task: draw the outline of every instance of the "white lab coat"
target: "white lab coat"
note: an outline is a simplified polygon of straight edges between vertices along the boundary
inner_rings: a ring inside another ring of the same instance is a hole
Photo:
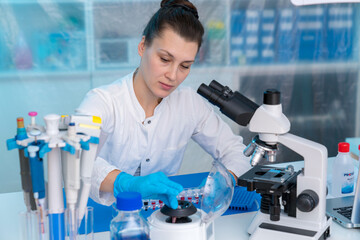
[[[118,169],[133,175],[141,163],[141,176],[160,171],[168,175],[176,174],[180,168],[187,144],[191,138],[201,146],[216,159],[220,160],[227,168],[239,176],[249,169],[249,159],[243,155],[244,146],[242,137],[234,135],[229,127],[213,110],[212,106],[192,89],[188,88],[178,88],[162,101],[155,109],[153,117],[145,118],[145,113],[137,99],[133,87],[133,72],[109,85],[93,89],[87,95],[77,110],[78,113],[95,115],[102,118],[102,127],[98,155],[95,161],[92,177],[92,183],[90,197],[101,204],[109,205],[116,200],[111,193],[99,192],[100,185],[109,172]]]

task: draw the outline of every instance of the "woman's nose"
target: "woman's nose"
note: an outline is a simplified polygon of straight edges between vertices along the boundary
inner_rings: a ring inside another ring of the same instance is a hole
[[[169,80],[174,81],[176,80],[177,71],[177,67],[173,65],[171,65],[167,70],[166,75],[165,75]]]

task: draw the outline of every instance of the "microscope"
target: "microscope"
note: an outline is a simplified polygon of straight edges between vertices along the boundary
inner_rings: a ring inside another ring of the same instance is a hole
[[[265,90],[262,106],[258,105],[237,91],[233,92],[230,88],[213,80],[209,85],[201,84],[197,92],[211,103],[219,107],[221,112],[241,126],[247,126],[250,132],[258,133],[244,151],[244,155],[251,157],[250,163],[252,168],[238,178],[238,185],[246,187],[248,191],[255,191],[261,194],[261,204],[259,212],[255,216],[248,229],[251,239],[290,239],[294,240],[307,239],[326,239],[330,234],[330,228],[331,218],[327,217],[325,212],[326,206],[327,150],[323,145],[294,135],[289,133],[290,127],[290,122],[282,112],[282,106],[280,100],[280,92],[274,89]],[[281,168],[265,165],[258,165],[264,157],[270,164],[276,162],[276,155],[280,143],[304,157],[304,168],[296,172],[292,166]]]

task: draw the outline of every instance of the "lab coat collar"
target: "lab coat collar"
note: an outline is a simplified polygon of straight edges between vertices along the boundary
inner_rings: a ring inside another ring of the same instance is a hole
[[[131,102],[133,106],[134,114],[137,121],[141,123],[145,121],[145,119],[146,115],[144,110],[140,104],[135,94],[133,82],[133,78],[136,71],[136,70],[134,71],[128,75],[127,82],[127,84],[131,100]],[[161,102],[158,104],[154,110],[154,115],[151,117],[149,118],[153,118],[160,114],[162,110],[166,104],[167,100],[168,102],[168,96],[164,98],[163,98]]]

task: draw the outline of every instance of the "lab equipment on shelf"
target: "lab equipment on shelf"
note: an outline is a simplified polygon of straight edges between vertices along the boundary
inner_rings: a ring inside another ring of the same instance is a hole
[[[114,217],[110,223],[110,234],[112,240],[128,240],[132,239],[145,240],[149,239],[149,226],[146,220],[141,216],[140,211],[142,209],[142,205],[141,194],[137,192],[120,192],[117,196],[116,200],[117,216]]]

